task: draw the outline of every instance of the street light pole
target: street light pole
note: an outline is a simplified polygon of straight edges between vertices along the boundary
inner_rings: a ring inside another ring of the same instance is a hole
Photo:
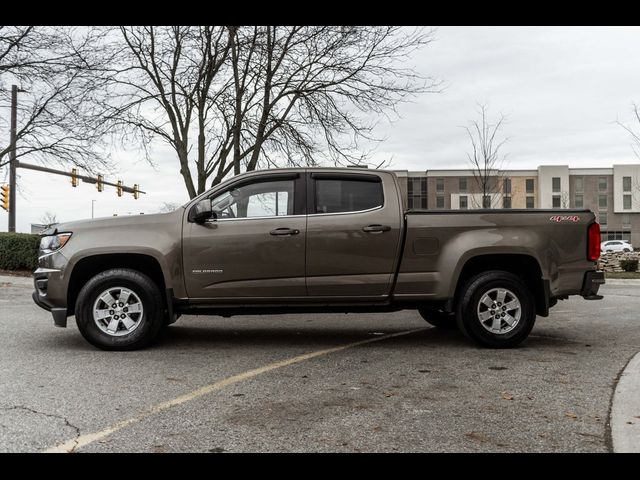
[[[8,228],[8,232],[15,232],[16,228],[16,172],[17,164],[16,160],[17,122],[17,98],[18,88],[16,85],[12,85],[11,100],[10,150],[9,155],[9,184],[10,188]]]
[[[91,212],[91,217],[93,220],[94,216],[94,204],[96,200],[94,199],[91,200],[92,204],[90,205],[92,205]]]

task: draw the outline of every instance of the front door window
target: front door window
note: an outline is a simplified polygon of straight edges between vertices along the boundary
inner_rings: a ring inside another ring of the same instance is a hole
[[[228,190],[217,196],[212,201],[212,208],[219,219],[268,217],[293,215],[294,185],[294,180],[284,180],[255,183]]]

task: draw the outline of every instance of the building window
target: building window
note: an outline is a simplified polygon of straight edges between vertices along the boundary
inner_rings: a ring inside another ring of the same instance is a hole
[[[607,195],[598,195],[598,205],[599,209],[604,210],[608,209],[607,208]]]
[[[534,179],[526,179],[526,193],[531,194],[535,193],[534,192]]]
[[[553,195],[552,198],[552,208],[560,208],[561,206],[561,197],[558,195]]]
[[[630,210],[632,207],[632,197],[630,194],[627,194],[623,195],[623,209],[628,210]]]
[[[408,208],[411,209],[426,209],[428,208],[427,201],[426,197],[409,197],[408,200]]]
[[[622,216],[622,220],[623,228],[630,228],[631,224],[631,221],[630,214],[623,214]]]
[[[408,177],[408,208],[425,209],[428,207],[427,202],[427,181],[426,177]]]
[[[504,181],[503,189],[503,193],[507,194],[511,194],[511,179],[509,178],[505,178]]]
[[[583,194],[576,194],[574,197],[574,204],[575,208],[584,208],[584,203]]]
[[[575,187],[575,191],[580,193],[584,192],[584,178],[581,176],[577,176],[579,177],[575,177],[575,181],[574,183]]]
[[[600,212],[599,215],[599,223],[604,226],[608,225],[607,224],[607,214],[603,212]]]
[[[511,207],[511,197],[509,196],[505,196],[503,199],[503,208],[510,209]]]
[[[459,191],[462,193],[466,193],[468,188],[467,179],[466,177],[461,177],[459,180]]]
[[[631,177],[626,177],[623,177],[623,192],[631,192]]]
[[[526,198],[526,207],[527,209],[531,209],[535,208],[534,203],[534,197],[530,196],[529,196],[527,197]]]
[[[483,208],[491,208],[491,196],[487,195],[484,195],[483,198]]]
[[[561,178],[559,177],[553,177],[552,180],[552,192],[557,193],[561,191]]]
[[[598,190],[601,191],[607,191],[608,186],[607,177],[599,177],[598,180]]]
[[[468,197],[465,195],[459,197],[459,208],[462,209],[468,209]]]
[[[631,241],[631,231],[610,231],[602,233],[602,241],[619,240],[626,240]]]
[[[444,207],[444,196],[440,195],[439,195],[437,196],[436,197],[436,208],[443,209]]]
[[[439,192],[444,192],[444,178],[439,177],[441,178],[436,178],[436,191]]]

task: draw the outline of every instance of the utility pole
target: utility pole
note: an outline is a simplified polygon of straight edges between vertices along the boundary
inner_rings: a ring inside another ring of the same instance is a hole
[[[94,216],[94,204],[96,200],[94,199],[92,199],[91,202],[92,202],[91,205],[92,205],[91,212],[91,217],[93,220]]]
[[[15,232],[16,228],[16,170],[17,166],[16,161],[17,119],[17,99],[18,87],[12,84],[11,101],[10,150],[9,155],[10,159],[9,166],[9,183],[10,189],[8,229],[9,232]]]

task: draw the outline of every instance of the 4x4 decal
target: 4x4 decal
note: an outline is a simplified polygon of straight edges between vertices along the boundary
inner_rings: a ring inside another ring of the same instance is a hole
[[[580,221],[580,216],[574,215],[554,215],[549,218],[550,221],[561,222],[568,221],[572,222],[576,222]]]

